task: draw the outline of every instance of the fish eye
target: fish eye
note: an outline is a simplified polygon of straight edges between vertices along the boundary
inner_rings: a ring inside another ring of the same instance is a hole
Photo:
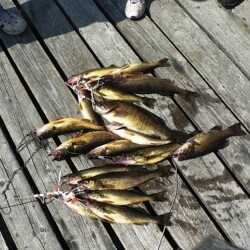
[[[85,184],[89,184],[89,180],[83,180],[82,183]]]

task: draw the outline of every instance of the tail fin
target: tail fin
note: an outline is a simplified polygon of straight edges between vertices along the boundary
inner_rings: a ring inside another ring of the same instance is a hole
[[[248,134],[246,132],[242,130],[241,125],[240,123],[237,123],[227,128],[231,130],[234,136],[240,136]]]
[[[179,94],[181,98],[188,102],[190,102],[194,99],[193,98],[199,97],[201,95],[197,92],[189,91],[190,90],[185,90],[183,89]]]
[[[158,67],[168,67],[172,65],[168,62],[170,60],[168,58],[164,58],[160,60],[156,63],[160,66]]]
[[[167,193],[166,191],[162,191],[162,192],[155,193],[151,195],[153,199],[153,201],[164,201],[168,200]]]
[[[169,226],[173,225],[172,224],[170,220],[172,215],[172,213],[167,213],[163,214],[157,217],[158,219],[158,223],[162,225]]]
[[[174,173],[175,175],[174,167],[173,169],[171,165],[163,166],[165,165],[162,165],[158,166],[158,167],[156,171],[160,172],[160,177],[168,177],[173,175]]]
[[[143,100],[145,102],[143,102],[146,106],[150,108],[154,108],[154,107],[156,100],[156,99],[144,97]]]

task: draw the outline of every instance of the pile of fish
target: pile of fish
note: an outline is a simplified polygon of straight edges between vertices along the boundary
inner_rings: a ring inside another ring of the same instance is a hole
[[[173,174],[170,166],[159,167],[155,170],[149,170],[141,166],[132,166],[106,165],[106,166],[87,169],[61,177],[61,187],[67,185],[72,187],[69,191],[63,192],[54,191],[52,196],[58,200],[62,201],[77,213],[82,215],[86,215],[94,219],[99,219],[111,223],[132,223],[140,225],[151,223],[155,223],[168,226],[170,223],[171,213],[163,214],[159,216],[152,216],[143,210],[129,205],[139,204],[146,201],[164,201],[168,199],[165,191],[151,194],[149,195],[139,191],[133,190],[131,189],[138,186],[141,184],[158,177],[167,177]]]
[[[188,134],[184,132],[170,129],[161,118],[141,106],[143,104],[149,108],[153,108],[156,100],[151,98],[139,96],[136,94],[157,94],[165,96],[178,95],[187,101],[200,95],[197,93],[177,87],[170,79],[160,79],[151,75],[145,74],[158,67],[165,67],[170,66],[166,58],[154,63],[145,63],[126,65],[121,67],[113,66],[92,70],[70,77],[66,83],[77,93],[79,104],[79,112],[83,114],[83,119],[71,118],[60,118],[45,125],[36,131],[36,136],[40,139],[45,139],[55,136],[71,133],[78,133],[73,138],[64,142],[52,151],[53,160],[61,160],[82,154],[90,159],[97,158],[107,158],[113,160],[115,164],[132,165],[128,167],[129,171],[125,173],[127,167],[109,167],[109,172],[100,173],[95,176],[82,177],[82,172],[64,178],[65,183],[76,186],[77,190],[84,190],[81,195],[84,195],[83,204],[99,217],[108,221],[124,222],[123,221],[103,214],[99,211],[121,211],[117,214],[123,213],[124,209],[115,205],[127,205],[127,197],[137,200],[138,196],[130,191],[120,191],[120,189],[129,189],[139,184],[132,182],[134,174],[140,176],[144,180],[149,173],[141,170],[135,174],[135,165],[143,166],[157,163],[169,157],[174,157],[181,161],[204,155],[227,146],[229,137],[244,135],[245,133],[241,128],[240,124],[235,124],[223,130],[219,125],[206,132],[195,132]],[[159,197],[159,193],[149,197],[140,193],[141,199]],[[112,197],[116,197],[119,201],[108,202]],[[113,169],[123,168],[123,170],[113,173]],[[159,171],[153,172],[149,175],[159,175]],[[110,205],[100,203],[100,202],[114,203]],[[101,197],[97,202],[93,197]],[[98,167],[92,172],[99,172]],[[127,179],[123,184],[123,178]],[[87,174],[86,169],[83,175]],[[158,219],[158,223],[163,223]],[[154,217],[153,221],[157,221]],[[118,185],[121,184],[123,188]]]

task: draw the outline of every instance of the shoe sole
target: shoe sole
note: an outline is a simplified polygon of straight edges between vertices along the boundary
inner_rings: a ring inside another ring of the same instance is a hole
[[[232,9],[236,7],[242,3],[243,2],[245,1],[243,0],[239,0],[231,4],[229,4],[223,3],[223,0],[219,0],[219,2],[224,8],[228,9]]]

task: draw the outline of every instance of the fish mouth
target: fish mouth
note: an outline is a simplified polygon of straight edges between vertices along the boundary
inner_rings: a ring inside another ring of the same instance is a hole
[[[56,161],[64,160],[66,158],[66,154],[57,149],[56,149],[49,155],[52,156],[52,161],[58,160]]]
[[[42,139],[44,139],[43,135],[44,131],[43,129],[37,129],[35,132],[36,137],[41,140]]]
[[[127,165],[131,164],[130,161],[131,160],[133,159],[131,159],[125,158],[121,156],[116,156],[118,157],[114,157],[113,159],[115,162],[116,163],[124,165]]]
[[[97,158],[98,154],[97,156],[97,151],[94,149],[90,151],[86,154],[87,159],[96,158]]]

